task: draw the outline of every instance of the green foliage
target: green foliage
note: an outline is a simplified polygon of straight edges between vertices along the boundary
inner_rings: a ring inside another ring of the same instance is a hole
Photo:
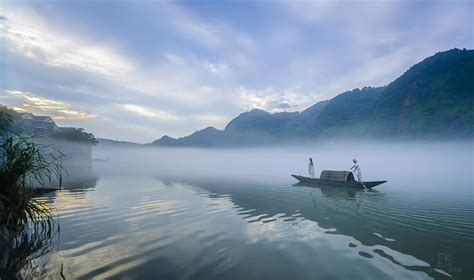
[[[66,127],[59,127],[58,130],[51,135],[36,135],[42,137],[63,140],[91,145],[95,145],[99,142],[95,138],[93,134],[85,132],[84,128]],[[0,131],[7,129],[7,127],[10,132],[14,132],[18,134],[28,134],[27,130],[22,123],[21,115],[17,112],[7,107],[0,104]]]
[[[429,135],[472,136],[474,125],[472,105],[474,90],[474,51],[455,49],[439,53],[413,66],[400,77],[385,88],[383,93],[377,100],[372,108],[371,116],[379,130],[383,130],[383,126],[390,128],[393,135],[404,133],[408,135]]]
[[[98,142],[95,138],[93,134],[85,132],[84,129],[80,128],[68,127],[63,127],[53,134],[53,138],[70,141],[76,142],[93,145],[96,145]]]
[[[54,220],[50,204],[34,199],[32,184],[43,184],[50,180],[61,172],[61,153],[52,151],[50,147],[35,144],[32,139],[23,137],[12,131],[11,126],[14,121],[10,110],[5,107],[0,107],[0,258],[1,262],[0,273],[0,279],[29,279],[44,278],[43,271],[35,262],[36,258],[46,254],[52,250],[52,245],[55,241],[60,227]]]
[[[13,117],[12,117],[8,114],[4,112],[0,111],[0,131],[4,131],[8,129],[13,121]]]
[[[32,186],[35,184],[44,184],[60,174],[62,168],[60,164],[61,160],[62,154],[53,150],[49,147],[34,143],[31,139],[23,137],[8,131],[8,128],[3,128],[0,135],[0,223],[2,230],[6,230],[14,232],[20,232],[32,225],[34,232],[49,232],[53,227],[54,220],[52,216],[51,210],[47,204],[38,201],[33,198],[33,191]]]
[[[3,131],[9,130],[11,127],[12,123],[13,123],[15,118],[14,117],[16,114],[16,112],[6,107],[7,106],[0,105],[0,132]]]

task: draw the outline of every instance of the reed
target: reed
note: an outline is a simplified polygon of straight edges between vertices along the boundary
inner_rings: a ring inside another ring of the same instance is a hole
[[[51,207],[46,203],[36,200],[33,196],[33,185],[44,185],[49,182],[54,178],[60,175],[62,168],[60,163],[63,155],[59,152],[47,146],[38,144],[34,142],[32,137],[27,137],[17,134],[9,129],[12,119],[6,114],[0,114],[0,224],[3,228],[3,231],[21,232],[30,227],[35,231],[50,234],[55,221],[53,217]]]

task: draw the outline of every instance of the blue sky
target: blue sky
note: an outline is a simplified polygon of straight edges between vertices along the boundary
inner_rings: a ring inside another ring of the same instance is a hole
[[[473,23],[474,5],[472,1],[335,1],[328,2],[298,1],[60,1],[2,2],[0,8],[0,72],[0,103],[17,109],[54,117],[59,125],[82,127],[100,137],[141,142],[150,142],[166,134],[176,138],[211,125],[222,130],[226,123],[243,111],[258,108],[273,112],[302,110],[319,101],[328,99],[344,91],[359,87],[385,85],[399,76],[413,64],[437,52],[453,48],[474,48]]]

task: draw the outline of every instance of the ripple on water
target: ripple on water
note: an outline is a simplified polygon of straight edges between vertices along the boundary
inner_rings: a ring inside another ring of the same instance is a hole
[[[62,263],[72,278],[108,277],[131,278],[153,276],[169,278],[282,278],[312,279],[316,276],[368,279],[387,279],[397,275],[414,279],[426,279],[447,271],[430,269],[436,264],[423,254],[419,257],[409,254],[411,248],[404,248],[406,233],[413,234],[416,241],[421,237],[438,242],[451,233],[460,244],[472,239],[473,223],[467,219],[472,210],[442,202],[437,198],[422,205],[411,199],[403,200],[396,195],[376,193],[351,193],[327,190],[286,187],[272,187],[233,188],[231,194],[221,194],[194,186],[145,178],[121,178],[102,178],[93,192],[86,192],[80,195],[65,191],[56,194],[54,201],[62,227],[60,244],[55,252],[48,256],[50,269]],[[429,212],[430,207],[435,207],[437,211]]]

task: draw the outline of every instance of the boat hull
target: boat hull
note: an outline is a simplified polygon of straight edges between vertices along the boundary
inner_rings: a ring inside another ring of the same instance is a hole
[[[298,175],[290,175],[302,183],[311,185],[320,186],[328,186],[341,187],[360,188],[358,189],[364,188],[362,184],[361,183],[356,181],[348,182],[341,181],[325,180],[320,179],[316,178],[312,178]],[[388,181],[366,181],[368,182],[364,182],[365,186],[369,189],[384,183]]]

